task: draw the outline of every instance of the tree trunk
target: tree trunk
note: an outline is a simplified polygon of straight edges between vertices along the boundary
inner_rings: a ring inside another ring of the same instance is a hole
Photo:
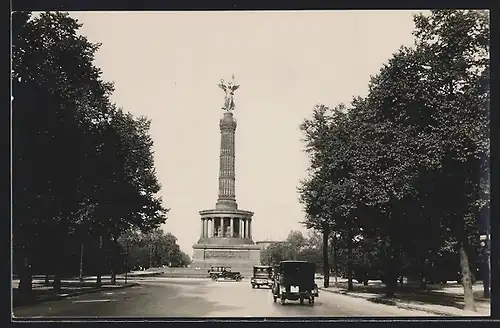
[[[331,243],[332,251],[333,259],[332,257],[333,263],[333,276],[335,280],[335,287],[337,287],[337,244],[337,237],[335,233],[335,231],[332,235],[332,239]]]
[[[81,244],[80,255],[80,260],[79,277],[79,281],[82,282],[84,281],[83,272],[83,265],[84,249],[84,245],[83,240]]]
[[[54,281],[53,288],[57,293],[60,293],[62,288],[61,274],[60,273],[56,273],[54,277]]]
[[[110,258],[109,258],[111,270],[111,283],[112,285],[116,285],[116,262],[115,258],[119,255],[114,251],[117,249],[117,244],[116,239],[112,236],[110,236],[112,253]]]
[[[385,297],[394,297],[397,286],[397,281],[398,277],[397,270],[397,261],[396,256],[398,252],[395,241],[391,240],[389,244],[389,257],[387,260],[387,265],[385,281],[386,288],[386,292]]]
[[[427,289],[427,284],[425,276],[425,273],[424,272],[420,272],[420,289],[425,290]]]
[[[489,298],[491,297],[490,288],[490,283],[491,285],[490,278],[490,263],[489,256],[488,254],[485,265],[486,269],[484,274],[483,275],[483,297],[485,298]]]
[[[466,248],[463,242],[462,242],[459,250],[461,271],[462,273],[462,282],[464,289],[464,304],[465,302],[464,309],[471,311],[476,311],[473,292],[471,274],[469,264],[468,256],[466,252]]]
[[[102,266],[104,261],[103,260],[103,249],[102,245],[103,243],[102,236],[100,236],[99,239],[99,248],[98,261],[97,274],[96,285],[99,287],[101,287],[102,283]]]
[[[153,250],[152,246],[150,246],[149,253],[149,268],[152,268],[153,263],[152,262],[152,254]]]
[[[491,230],[487,229],[486,234],[487,237],[485,246],[486,248],[484,253],[485,255],[484,265],[483,282],[483,297],[486,298],[490,298],[491,296],[490,290],[491,280],[490,256],[490,251],[491,247],[490,240],[490,231]]]
[[[20,280],[18,289],[19,293],[22,297],[23,298],[30,297],[32,294],[32,277],[28,258],[25,254],[24,257],[24,264],[23,264],[20,276]]]
[[[324,288],[328,288],[329,286],[329,280],[330,272],[329,263],[328,244],[328,240],[330,233],[330,229],[328,225],[324,225],[323,228],[323,264],[324,284]]]
[[[394,273],[394,269],[392,268],[388,268],[386,276],[386,291],[385,296],[388,297],[394,297],[397,286],[397,278],[395,274]]]
[[[353,291],[353,279],[352,260],[353,242],[352,229],[348,227],[347,246],[347,269],[348,287],[348,291]]]

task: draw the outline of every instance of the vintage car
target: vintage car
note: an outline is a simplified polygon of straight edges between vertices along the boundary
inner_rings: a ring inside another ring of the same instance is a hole
[[[318,287],[315,282],[315,264],[304,261],[281,261],[279,267],[279,271],[273,284],[272,291],[274,301],[275,303],[279,297],[282,305],[287,300],[299,300],[302,305],[307,298],[309,305],[314,305],[314,299],[319,296]]]
[[[253,276],[251,279],[251,284],[252,288],[256,288],[254,287],[260,288],[260,286],[267,286],[271,288],[273,283],[273,270],[272,266],[264,266],[260,265],[258,266],[254,266],[253,269]]]
[[[208,269],[209,276],[213,281],[217,281],[220,279],[224,280],[228,280],[241,281],[243,277],[242,276],[240,272],[233,271],[232,272],[231,267],[217,266],[212,266],[209,271]]]

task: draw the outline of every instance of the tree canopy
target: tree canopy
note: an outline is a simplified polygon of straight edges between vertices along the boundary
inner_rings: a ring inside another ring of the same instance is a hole
[[[301,182],[300,195],[306,214],[305,226],[319,230],[330,227],[349,243],[357,234],[376,242],[384,249],[384,268],[388,295],[393,295],[396,280],[406,263],[412,263],[413,268],[424,276],[429,266],[434,265],[443,254],[453,249],[460,263],[465,291],[466,308],[473,309],[470,263],[477,255],[478,228],[489,209],[489,23],[487,12],[474,10],[434,10],[428,15],[415,15],[414,47],[401,47],[370,81],[368,94],[365,98],[355,97],[349,105],[342,104],[332,109],[322,105],[315,107],[311,118],[306,119],[301,126],[307,153],[311,161],[309,178]],[[370,252],[363,252],[366,259]]]
[[[151,121],[145,117],[134,117],[109,100],[114,88],[112,83],[103,81],[100,69],[94,65],[94,57],[100,45],[89,42],[87,38],[79,33],[80,24],[67,13],[47,12],[34,17],[28,12],[14,12],[12,16],[13,166],[13,224],[14,264],[16,272],[23,272],[21,286],[29,291],[31,272],[55,273],[57,281],[66,269],[64,259],[74,253],[80,244],[103,251],[96,258],[105,258],[104,249],[113,249],[122,233],[130,229],[138,229],[146,232],[154,230],[166,221],[168,211],[159,195],[161,187],[156,175],[153,152],[153,142],[149,133]],[[70,247],[60,247],[63,242]],[[168,245],[175,247],[175,242]]]

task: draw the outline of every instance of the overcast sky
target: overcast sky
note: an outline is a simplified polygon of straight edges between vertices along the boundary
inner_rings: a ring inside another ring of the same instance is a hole
[[[282,240],[293,229],[305,231],[300,222],[305,218],[297,193],[298,180],[305,178],[308,161],[301,138],[300,123],[311,114],[313,107],[319,103],[333,106],[342,102],[348,102],[356,95],[366,95],[369,80],[400,46],[413,44],[412,31],[414,27],[411,11],[323,11],[319,12],[71,12],[83,25],[81,31],[90,41],[103,43],[96,57],[96,65],[102,69],[104,79],[116,83],[113,99],[119,106],[136,115],[143,115],[152,119],[151,135],[154,141],[155,161],[165,206],[171,208],[164,230],[175,235],[181,248],[190,255],[200,233],[199,210],[214,208],[217,197],[220,133],[218,124],[225,95],[217,86],[221,78],[229,79],[233,73],[240,86],[235,95],[235,117],[239,123],[236,132],[236,196],[239,208],[254,211],[253,232],[254,240]]]

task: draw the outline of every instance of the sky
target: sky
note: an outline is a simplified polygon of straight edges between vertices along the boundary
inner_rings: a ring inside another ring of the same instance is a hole
[[[401,45],[413,45],[413,11],[338,11],[250,12],[70,12],[83,26],[80,30],[90,41],[103,43],[96,55],[95,64],[102,69],[103,80],[115,82],[115,90],[112,99],[117,105],[137,116],[146,116],[152,120],[151,135],[154,141],[155,164],[165,207],[170,208],[164,230],[175,235],[182,250],[192,256],[192,246],[200,236],[200,218],[197,211],[214,208],[217,199],[220,134],[218,123],[222,113],[224,93],[217,85],[221,79],[229,80],[233,73],[240,87],[235,93],[235,117],[238,122],[235,139],[236,165],[236,197],[239,208],[255,212],[252,227],[254,240],[284,240],[291,230],[306,231],[300,223],[305,217],[297,190],[300,180],[306,177],[308,162],[299,125],[310,116],[315,105],[320,104],[331,106],[350,102],[353,97],[367,95],[370,76],[375,75]]]

